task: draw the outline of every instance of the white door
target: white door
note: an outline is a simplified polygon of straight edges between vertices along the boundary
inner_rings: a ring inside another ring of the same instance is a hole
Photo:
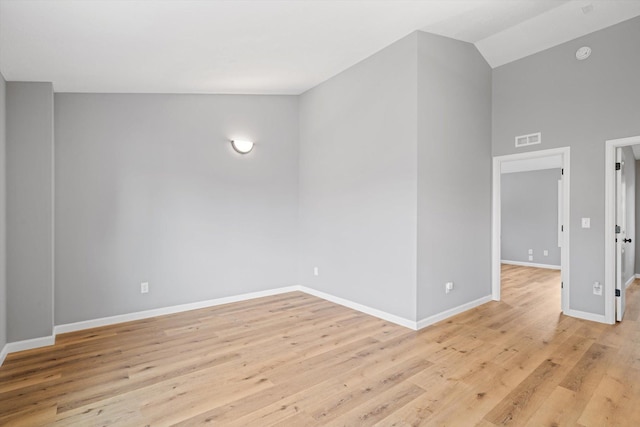
[[[562,266],[565,255],[563,246],[564,222],[564,183],[563,181],[564,169],[562,169],[561,178],[558,182],[558,221],[557,228],[558,242],[557,244],[560,249],[561,259],[561,266]],[[565,277],[565,270],[561,267],[561,288],[560,292],[561,296],[561,310],[564,314],[568,311],[568,307],[566,306],[567,298],[565,298],[565,291],[564,287]]]
[[[621,321],[623,317],[625,309],[625,289],[623,277],[624,258],[623,253],[623,247],[626,242],[626,185],[623,171],[624,165],[622,161],[622,148],[618,147],[616,150],[616,268],[616,320]]]

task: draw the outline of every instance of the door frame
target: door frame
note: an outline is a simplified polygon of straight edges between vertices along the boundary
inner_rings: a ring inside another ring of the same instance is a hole
[[[570,314],[570,236],[570,146],[551,149],[534,151],[493,157],[492,198],[492,299],[498,302],[501,298],[501,176],[502,164],[509,161],[541,158],[561,155],[563,174],[562,180],[563,184],[563,205],[562,209],[563,225],[561,256],[562,303],[561,311],[566,314]]]
[[[605,143],[605,234],[605,281],[604,285],[605,309],[605,323],[614,324],[616,320],[615,309],[615,288],[616,284],[615,257],[616,253],[615,238],[615,208],[616,204],[615,195],[616,177],[615,172],[616,148],[640,144],[640,136],[629,137],[609,140]]]

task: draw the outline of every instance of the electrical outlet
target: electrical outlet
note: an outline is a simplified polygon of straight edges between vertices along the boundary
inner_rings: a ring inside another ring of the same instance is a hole
[[[581,218],[581,224],[582,228],[590,228],[590,218]]]
[[[544,256],[548,256],[548,250],[544,250],[543,253]]]
[[[454,285],[453,286],[453,282],[447,282],[445,285],[445,289],[446,293],[450,293],[453,289]]]
[[[596,295],[601,296],[602,294],[602,285],[599,283],[601,282],[596,281],[593,285],[593,294]]]
[[[319,276],[319,271],[318,267],[314,267],[313,270],[313,275],[315,276]]]
[[[149,291],[149,283],[147,282],[142,282],[140,286],[140,291],[142,294],[150,292]]]
[[[528,254],[531,255],[533,254],[533,249],[528,249]]]
[[[533,261],[533,256],[531,255],[529,255],[528,258],[529,261]]]

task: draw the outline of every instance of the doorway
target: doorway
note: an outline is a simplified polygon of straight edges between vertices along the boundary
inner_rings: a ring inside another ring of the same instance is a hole
[[[631,183],[627,182],[629,165],[640,157],[640,150],[636,149],[640,142],[640,136],[632,137],[606,141],[605,150],[605,282],[604,286],[605,308],[605,319],[606,323],[612,324],[623,319],[625,308],[625,298],[627,285],[635,279],[635,267],[632,275],[627,271],[631,268],[629,264],[635,266],[633,260],[629,260],[629,251],[635,252],[636,238],[635,234],[635,182]],[[628,190],[631,185],[634,189],[634,193],[628,197]]]
[[[493,162],[492,238],[492,298],[498,302],[501,298],[501,271],[502,249],[501,243],[502,229],[502,173],[512,165],[517,164],[521,165],[529,163],[529,170],[543,169],[548,168],[550,164],[559,167],[562,171],[561,180],[558,186],[559,192],[559,221],[560,232],[558,241],[560,245],[561,295],[561,309],[563,313],[569,314],[570,283],[569,266],[569,240],[570,235],[569,226],[570,200],[570,147],[564,147],[555,149],[544,150],[494,157]]]

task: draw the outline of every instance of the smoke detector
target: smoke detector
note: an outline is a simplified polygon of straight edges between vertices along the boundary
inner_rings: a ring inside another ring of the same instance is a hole
[[[585,46],[583,47],[582,47],[577,50],[575,55],[577,60],[584,60],[588,58],[591,54],[592,51],[590,47],[586,46]]]

